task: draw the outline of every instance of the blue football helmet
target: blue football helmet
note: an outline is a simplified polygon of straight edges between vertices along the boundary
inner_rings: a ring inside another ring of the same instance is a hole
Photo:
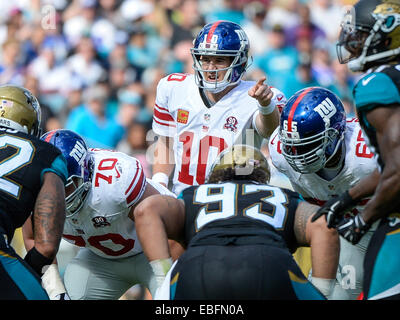
[[[279,133],[279,137],[282,144],[282,153],[286,160],[295,171],[302,173],[313,173],[318,171],[323,168],[328,161],[335,155],[341,145],[346,127],[346,116],[343,105],[339,98],[329,90],[321,87],[309,87],[296,92],[287,102],[281,113]]]
[[[193,66],[195,73],[195,77],[196,83],[199,87],[214,93],[224,90],[226,87],[234,85],[239,82],[246,70],[248,65],[249,41],[247,36],[242,28],[238,24],[228,21],[220,21],[208,24],[202,28],[196,37],[193,42],[193,48],[191,48],[191,52],[194,62]],[[200,57],[207,56],[230,56],[232,60],[230,67],[211,70],[203,68]],[[205,80],[204,72],[215,72],[218,77],[218,72],[227,70],[224,80],[211,82]]]
[[[66,217],[70,217],[79,212],[82,207],[90,189],[91,183],[91,175],[92,169],[90,165],[91,162],[88,156],[88,150],[85,141],[77,134],[72,131],[64,129],[59,129],[46,132],[41,138],[41,139],[57,147],[61,151],[67,162],[68,174],[67,183],[65,187],[66,191]]]

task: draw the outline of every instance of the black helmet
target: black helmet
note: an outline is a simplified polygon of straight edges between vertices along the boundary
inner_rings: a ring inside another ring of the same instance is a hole
[[[341,30],[337,47],[337,54],[340,63],[348,63],[349,67],[352,71],[364,71],[369,68],[396,60],[400,52],[400,0],[360,0],[353,6],[349,6],[345,7],[344,17],[341,26]]]

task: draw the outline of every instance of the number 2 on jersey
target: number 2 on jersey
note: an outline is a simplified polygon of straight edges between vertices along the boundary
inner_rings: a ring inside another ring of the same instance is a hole
[[[27,164],[31,162],[35,150],[33,146],[30,141],[25,139],[7,135],[2,135],[0,138],[0,150],[8,147],[12,147],[15,151],[12,155],[5,159],[0,162],[0,189],[8,193],[17,198],[20,196],[21,186],[6,176],[20,169]]]

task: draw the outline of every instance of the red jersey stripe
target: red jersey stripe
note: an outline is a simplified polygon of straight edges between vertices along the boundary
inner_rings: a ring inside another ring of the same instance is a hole
[[[169,110],[166,108],[162,107],[155,103],[155,106],[161,110],[161,111],[165,111],[169,113]]]
[[[313,89],[313,88],[310,87],[301,93],[297,98],[293,104],[293,105],[290,111],[288,118],[288,131],[291,132],[291,128],[292,128],[291,124],[293,119],[294,114],[298,105],[303,98],[309,91]]]
[[[145,175],[144,174],[142,170],[141,173],[137,183],[136,184],[133,190],[127,198],[127,203],[129,207],[132,203],[136,203],[139,198],[144,191],[144,187],[146,183]]]
[[[133,179],[132,180],[129,186],[125,192],[125,195],[128,194],[128,193],[132,187],[138,175],[138,174],[141,170],[141,168],[139,168],[139,164],[137,162],[136,167],[136,172]]]
[[[157,108],[154,108],[154,117],[158,118],[158,119],[166,121],[170,121],[174,122],[174,120],[172,116],[168,113],[164,113],[157,110]]]
[[[165,123],[158,121],[154,116],[153,119],[156,123],[160,125],[172,127],[176,127],[176,125],[172,123]]]

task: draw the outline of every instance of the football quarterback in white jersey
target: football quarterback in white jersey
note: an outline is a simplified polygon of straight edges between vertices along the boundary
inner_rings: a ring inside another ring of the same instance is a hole
[[[269,143],[269,151],[273,165],[288,177],[294,190],[298,192],[309,202],[321,205],[331,198],[340,194],[376,169],[376,163],[374,156],[365,143],[357,118],[347,119],[341,100],[327,89],[316,87],[310,87],[299,91],[289,99],[282,111],[280,125],[271,136]],[[366,248],[373,231],[372,231],[355,247],[341,237],[341,248],[337,284],[330,299],[356,299],[362,290],[363,260]],[[357,214],[369,199],[365,200],[349,214]]]
[[[146,178],[141,165],[137,159],[120,152],[101,149],[87,149],[84,140],[77,134],[69,130],[54,130],[43,135],[42,139],[54,145],[60,149],[67,161],[69,173],[68,181],[66,187],[66,219],[64,227],[63,238],[81,248],[76,256],[68,263],[64,275],[64,282],[67,292],[71,299],[118,299],[131,287],[136,284],[140,284],[154,294],[164,275],[153,270],[143,253],[136,234],[133,211],[136,205],[143,199],[154,194],[175,195],[161,185]]]
[[[234,144],[249,144],[259,148],[263,139],[268,137],[279,124],[279,106],[284,106],[285,98],[282,92],[263,83],[265,78],[255,81],[245,81],[241,79],[248,65],[249,42],[246,35],[240,26],[228,21],[218,21],[204,26],[196,37],[192,50],[194,74],[171,74],[161,79],[158,85],[153,118],[153,131],[160,136],[156,144],[153,170],[154,174],[153,179],[167,186],[171,172],[174,168],[173,190],[177,195],[185,188],[192,185],[203,184],[213,162],[221,151]]]

